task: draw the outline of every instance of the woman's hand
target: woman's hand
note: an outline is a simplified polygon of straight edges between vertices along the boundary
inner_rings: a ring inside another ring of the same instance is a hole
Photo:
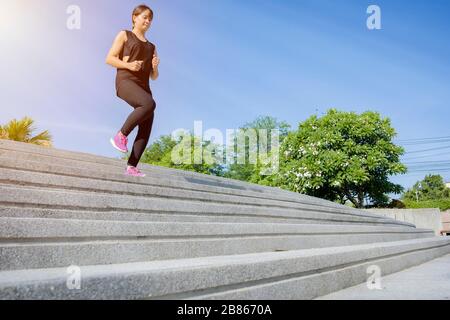
[[[153,70],[154,68],[155,70],[158,66],[160,62],[160,60],[156,53],[156,51],[153,56],[152,63]]]
[[[132,71],[136,72],[139,71],[142,67],[143,62],[142,60],[138,61],[138,60],[127,64],[129,70]]]

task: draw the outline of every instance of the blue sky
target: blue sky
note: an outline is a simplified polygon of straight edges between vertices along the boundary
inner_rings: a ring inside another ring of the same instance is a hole
[[[146,38],[156,44],[161,61],[159,80],[150,83],[158,106],[151,141],[178,128],[192,129],[195,120],[202,120],[204,128],[217,128],[221,130],[236,128],[260,115],[270,115],[290,123],[293,128],[313,114],[321,115],[332,107],[347,111],[362,112],[372,110],[390,118],[400,140],[433,137],[450,136],[449,118],[450,84],[449,1],[445,0],[422,1],[302,0],[293,1],[245,0],[151,0],[144,2],[155,10],[155,18]],[[0,31],[3,41],[0,57],[1,123],[27,115],[35,119],[38,130],[49,129],[53,136],[55,147],[115,157],[119,156],[109,144],[109,137],[118,131],[132,108],[115,96],[114,85],[116,70],[105,64],[105,58],[115,36],[120,30],[130,29],[131,11],[141,1],[111,0],[44,0],[38,1],[16,0],[0,0]],[[420,161],[450,161],[450,142],[433,145],[406,146],[405,161],[420,156]],[[368,30],[366,26],[367,8],[371,3],[381,7],[382,30]],[[450,171],[430,171],[392,177],[393,181],[408,187],[427,173],[440,173],[450,182]],[[81,30],[66,29],[68,5],[78,5],[81,9]],[[437,147],[443,149],[429,152],[413,152]]]

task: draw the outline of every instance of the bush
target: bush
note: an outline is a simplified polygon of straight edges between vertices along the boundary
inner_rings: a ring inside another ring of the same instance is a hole
[[[389,205],[387,206],[390,208],[397,208],[399,209],[406,208],[406,207],[405,203],[397,199],[393,199]]]
[[[446,211],[446,210],[450,209],[450,198],[443,198],[445,199],[434,200],[420,201],[418,202],[410,200],[405,200],[403,201],[406,206],[406,208],[438,208],[442,211]]]

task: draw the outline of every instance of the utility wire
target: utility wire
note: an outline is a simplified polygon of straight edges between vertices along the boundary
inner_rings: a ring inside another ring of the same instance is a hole
[[[447,171],[449,167],[434,168],[430,168],[426,167],[424,168],[408,168],[408,172],[426,171],[431,171],[429,172],[438,171]]]
[[[407,139],[394,140],[396,139],[393,140],[398,143],[417,142],[434,140],[449,139],[450,139],[450,136],[444,136],[440,137],[435,137],[423,138]]]
[[[419,153],[424,152],[437,150],[448,149],[450,148],[450,145],[446,145],[446,146],[437,147],[428,149],[419,150],[409,151],[405,152],[405,154]]]
[[[450,155],[450,152],[446,152],[442,153],[433,154],[425,155],[421,155],[410,157],[405,158],[407,159],[403,159],[403,161],[407,161],[417,159],[431,157],[441,156],[446,155]]]

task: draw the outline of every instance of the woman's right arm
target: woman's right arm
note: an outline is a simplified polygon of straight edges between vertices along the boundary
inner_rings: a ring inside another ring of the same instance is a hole
[[[120,31],[114,40],[113,44],[106,58],[106,63],[116,68],[121,69],[127,69],[129,68],[129,64],[119,59],[120,53],[123,48],[124,44],[126,40],[126,35],[125,31]]]

